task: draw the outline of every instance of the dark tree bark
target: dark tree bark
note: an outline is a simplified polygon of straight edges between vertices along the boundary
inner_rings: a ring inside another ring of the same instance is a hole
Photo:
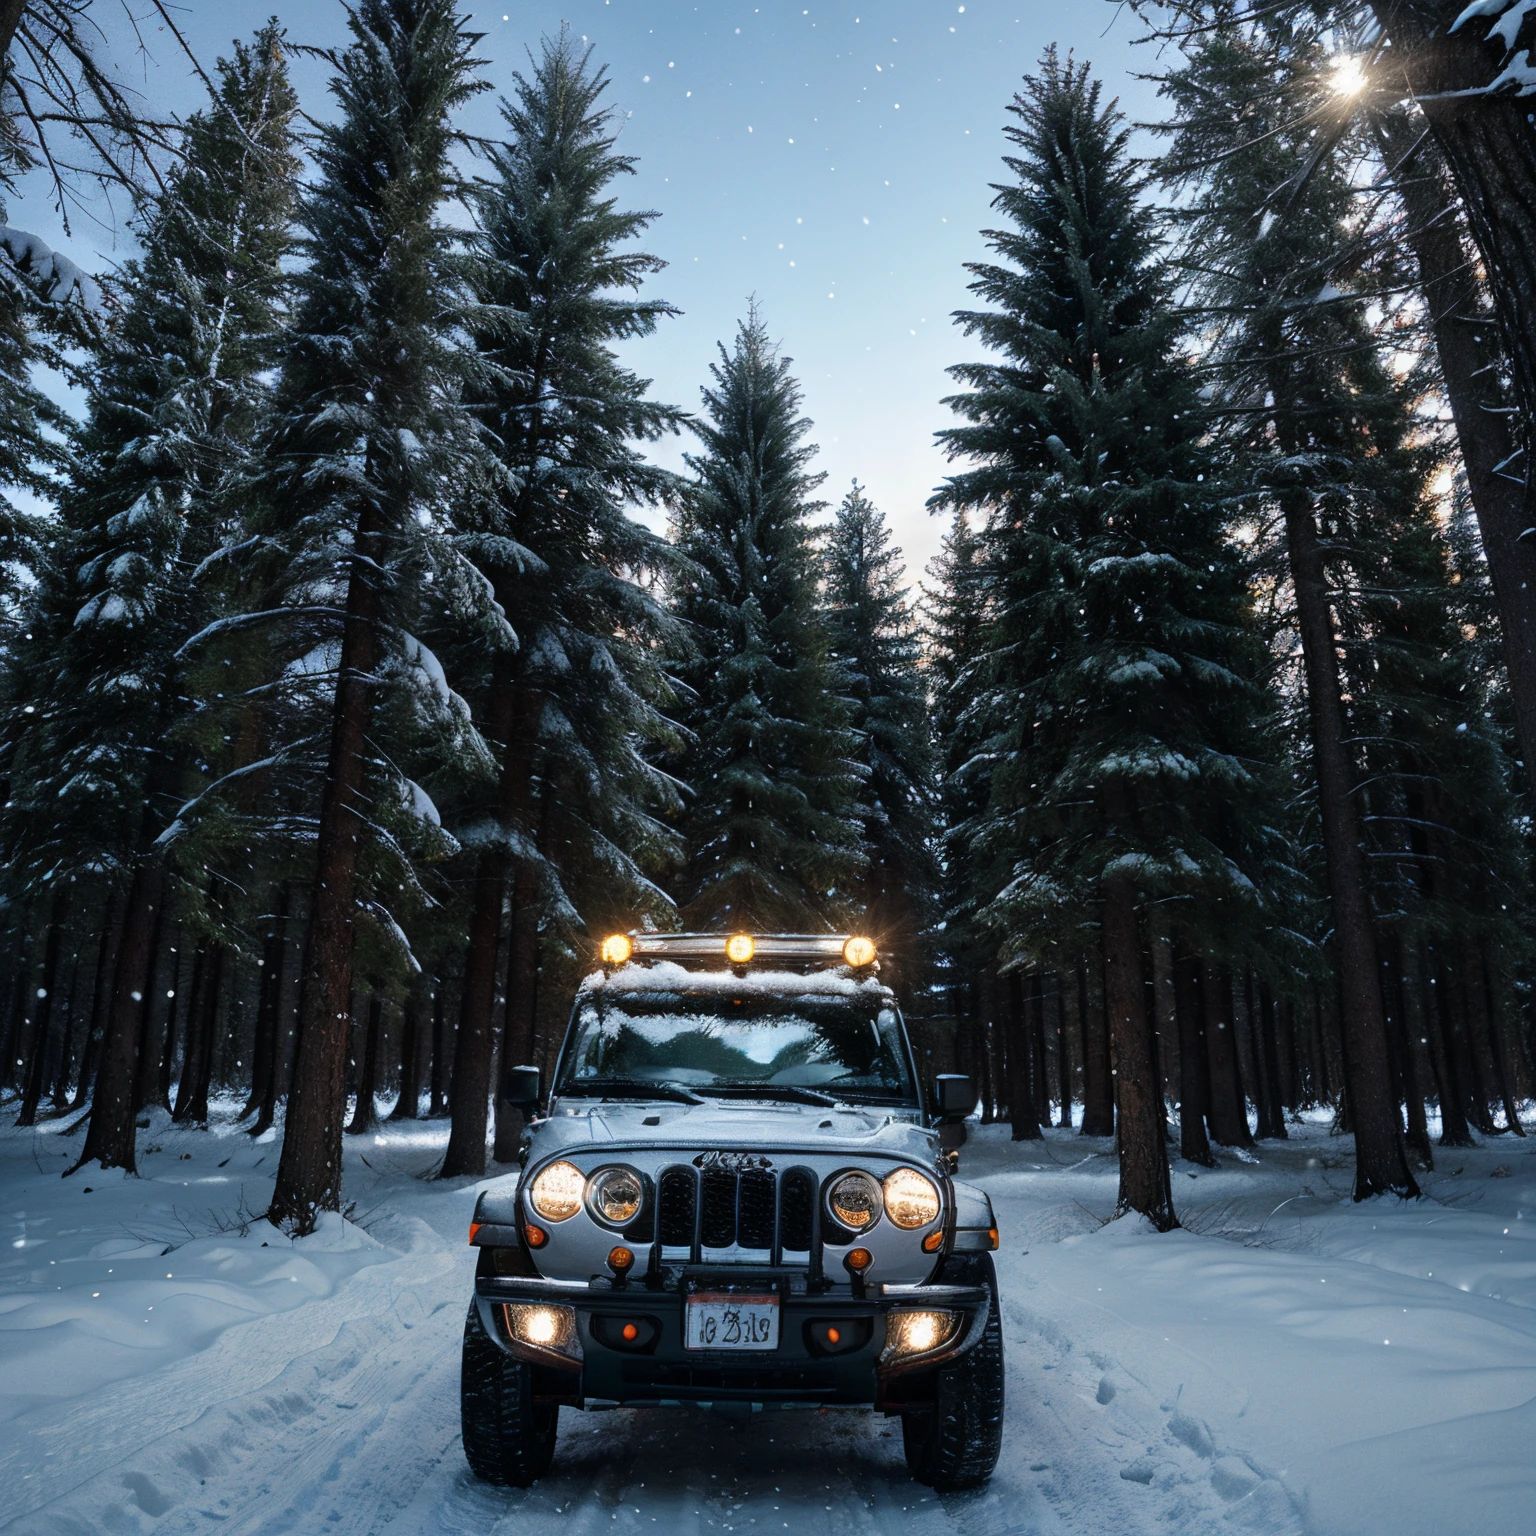
[[[182,929],[179,923],[171,929],[172,943],[167,947],[160,942],[165,932],[164,915],[158,928],[151,974],[154,979],[154,988],[144,1014],[136,1089],[136,1108],[141,1111],[153,1103],[169,1108],[169,1087],[176,1035],[177,1015],[186,1011],[182,1005],[179,973],[182,947]],[[170,990],[177,996],[162,1000],[160,985],[168,953]],[[155,1021],[164,1001],[164,1024],[157,1029]]]
[[[193,955],[185,992],[182,1057],[175,1102],[172,1113],[173,1119],[184,1122],[188,1117],[201,1065],[201,1053],[204,1034],[203,1024],[206,1005],[208,970],[208,944],[204,941],[199,943]]]
[[[1073,1080],[1063,974],[1057,973],[1055,1035],[1057,1078],[1057,1090],[1059,1106],[1058,1128],[1070,1129],[1072,1125]]]
[[[476,871],[451,1092],[452,1129],[440,1177],[483,1175],[486,1168],[486,1136],[491,1084],[492,1028],[500,937],[509,876],[513,862],[506,839],[518,828],[528,835],[535,737],[543,700],[536,691],[517,686],[510,658],[498,660],[488,711],[487,732],[505,745],[496,819],[501,836],[480,853]]]
[[[1501,1001],[1495,973],[1489,961],[1485,947],[1473,946],[1472,962],[1479,965],[1487,1011],[1487,1017],[1496,1081],[1505,1110],[1508,1129],[1521,1138],[1526,1135],[1518,1115],[1515,1096],[1512,1091],[1507,1052],[1505,1046]]]
[[[1431,1055],[1438,1087],[1442,1125],[1441,1146],[1470,1146],[1474,1144],[1465,1109],[1465,1098],[1454,1045],[1450,992],[1443,982],[1443,972],[1438,955],[1432,947],[1425,946],[1425,965],[1421,968],[1429,1000]]]
[[[1119,1173],[1118,1214],[1133,1210],[1147,1217],[1160,1232],[1178,1226],[1172,1200],[1161,1095],[1157,1081],[1153,1028],[1147,1012],[1135,891],[1128,876],[1114,874],[1104,881],[1101,930],[1105,983],[1105,1010],[1109,1020],[1118,1129]]]
[[[254,1114],[260,1117],[269,1100],[275,1102],[275,1081],[278,1070],[280,1011],[286,948],[286,927],[290,897],[290,885],[284,881],[278,890],[278,905],[264,939],[256,1020],[254,1031],[250,1094],[240,1117],[244,1119]]]
[[[1236,1026],[1231,975],[1225,970],[1206,963],[1203,970],[1201,991],[1209,1073],[1208,1118],[1211,1134],[1215,1141],[1225,1146],[1251,1148],[1254,1144],[1247,1118],[1245,1097],[1239,1069],[1235,1031]]]
[[[1273,993],[1267,980],[1259,980],[1259,1012],[1258,1016],[1259,1048],[1264,1067],[1266,1093],[1268,1097],[1270,1135],[1277,1139],[1288,1139],[1282,1083],[1278,1017],[1279,1013]]]
[[[1497,1134],[1491,1111],[1487,1069],[1477,1048],[1472,1029],[1470,1002],[1464,973],[1455,965],[1453,952],[1437,947],[1437,986],[1443,995],[1449,1034],[1448,1045],[1454,1055],[1457,1073],[1462,1089],[1464,1110],[1474,1129],[1487,1137]]]
[[[1267,1069],[1260,1033],[1262,1024],[1259,1014],[1256,978],[1251,969],[1245,973],[1244,988],[1245,1042],[1251,1067],[1252,1098],[1256,1114],[1255,1140],[1276,1139]],[[1240,1053],[1240,1078],[1250,1075],[1244,1071]]]
[[[173,1118],[178,1122],[204,1124],[209,1120],[209,1100],[226,966],[227,951],[221,943],[211,943],[199,954],[198,969],[201,974],[201,991],[194,985],[192,1010],[188,1017],[186,1050]]]
[[[1200,993],[1200,961],[1189,949],[1181,946],[1175,951],[1173,963],[1175,1006],[1180,1036],[1180,1153],[1186,1160],[1208,1167],[1216,1166],[1207,1133],[1208,1073]]]
[[[1354,774],[1347,750],[1338,654],[1320,541],[1308,495],[1296,491],[1285,498],[1285,529],[1306,678],[1311,739],[1334,934],[1346,1076],[1356,1147],[1355,1200],[1385,1193],[1417,1197],[1419,1190],[1408,1165],[1389,1079],[1385,1020],[1367,875],[1353,795]]]
[[[540,946],[537,873],[530,861],[520,861],[514,878],[504,1027],[501,1060],[503,1069],[532,1061],[538,998]],[[521,1113],[502,1101],[498,1093],[493,1150],[494,1160],[504,1164],[516,1161],[524,1122]]]
[[[382,1012],[382,999],[378,991],[374,990],[371,995],[365,1027],[365,1037],[361,1068],[357,1078],[356,1101],[352,1120],[346,1127],[346,1133],[356,1135],[374,1130],[378,1123],[376,1100],[378,1073],[383,1031]]]
[[[16,968],[5,1029],[3,1066],[0,1070],[0,1081],[8,1086],[19,1085],[25,1039],[27,1012],[26,1002],[31,986],[31,959],[32,935],[24,932],[15,944],[13,955]]]
[[[1433,1169],[1433,1154],[1428,1131],[1423,1088],[1419,1078],[1415,1046],[1416,1022],[1410,1000],[1413,990],[1409,979],[1406,961],[1411,948],[1399,930],[1393,950],[1390,1021],[1393,1027],[1394,1053],[1398,1060],[1407,1119],[1407,1143],[1425,1170]]]
[[[1507,362],[1499,342],[1500,322],[1484,313],[1476,274],[1463,245],[1461,213],[1438,150],[1421,138],[1418,125],[1406,114],[1394,113],[1376,118],[1377,135],[1387,164],[1394,169],[1414,255],[1495,597],[1518,740],[1528,775],[1536,775],[1536,541],[1521,537],[1532,520],[1527,514],[1525,476],[1518,472],[1520,446],[1500,381]]]
[[[378,507],[368,498],[356,531],[357,558],[351,566],[326,778],[323,791],[300,1007],[299,1039],[277,1179],[268,1219],[298,1236],[312,1232],[319,1212],[340,1210],[343,1130],[356,912],[356,879],[366,808],[366,751],[376,664],[379,594],[374,575],[384,559]]]
[[[440,976],[437,980],[433,998],[432,1031],[432,1056],[430,1076],[429,1117],[438,1118],[448,1112],[448,1087],[451,1076],[450,1060],[451,1046],[448,1029],[446,1004],[447,976]]]
[[[42,971],[33,1004],[35,1022],[31,1033],[21,1110],[16,1123],[19,1127],[33,1127],[42,1097],[54,1019],[58,1013],[57,1002],[64,931],[70,907],[71,890],[67,882],[61,882],[54,890],[50,920],[46,931]]]
[[[1106,1007],[1100,1007],[1090,984],[1087,960],[1085,956],[1078,963],[1078,987],[1084,1034],[1084,1113],[1080,1134],[1107,1138],[1115,1133],[1115,1084],[1112,1068],[1109,1023]]]
[[[80,973],[80,953],[77,945],[72,958],[70,982],[64,1009],[62,1036],[52,1078],[51,1103],[56,1112],[64,1112],[68,1105],[74,1054],[76,1026],[80,1013],[80,1002],[78,986]]]
[[[1007,1002],[1006,1050],[1011,1140],[1042,1139],[1037,1099],[1033,1081],[1033,1027],[1023,978],[1018,971],[1011,971],[1004,979]]]
[[[84,1150],[69,1173],[94,1160],[104,1168],[119,1167],[136,1174],[135,1092],[143,1010],[147,1005],[152,965],[154,937],[162,905],[164,873],[157,859],[139,861],[128,894],[122,938],[119,945],[111,999]]]
[[[110,989],[124,917],[124,908],[120,892],[110,892],[103,915],[104,925],[99,947],[92,991],[91,1011],[71,1109],[76,1112],[82,1108],[93,1087],[97,1060],[102,1038]]]
[[[1047,1068],[1044,1019],[1045,1005],[1044,977],[1038,972],[1031,972],[1028,984],[1028,1004],[1027,1008],[1030,1075],[1038,1126],[1048,1126],[1051,1121],[1050,1091]]]
[[[1301,1096],[1294,1000],[1288,996],[1278,1001],[1276,1013],[1282,1072],[1282,1104],[1284,1109],[1294,1112],[1301,1107]]]
[[[403,1009],[401,1050],[400,1089],[396,1103],[389,1116],[390,1120],[414,1120],[419,1117],[422,1082],[422,1063],[423,1031],[421,1027],[423,979],[414,977],[407,993]]]

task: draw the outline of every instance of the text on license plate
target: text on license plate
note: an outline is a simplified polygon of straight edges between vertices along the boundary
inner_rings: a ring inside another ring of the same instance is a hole
[[[779,1299],[773,1294],[699,1293],[687,1298],[685,1344],[688,1349],[772,1350],[777,1348],[779,1329]]]

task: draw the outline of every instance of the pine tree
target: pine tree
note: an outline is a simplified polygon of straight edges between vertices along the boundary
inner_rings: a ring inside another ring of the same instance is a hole
[[[270,27],[221,66],[220,99],[188,121],[184,160],[143,225],[143,255],[125,268],[118,322],[100,338],[72,477],[62,497],[58,553],[37,593],[13,671],[15,758],[6,830],[11,874],[34,888],[74,873],[130,887],[84,1160],[133,1168],[134,1079],[156,923],[165,901],[165,859],[157,841],[191,786],[196,749],[177,735],[190,710],[181,647],[207,616],[195,571],[218,544],[220,489],[249,446],[286,279],[282,271],[297,170],[291,139],[294,103],[279,34]]]
[[[1468,742],[1470,680],[1459,640],[1447,547],[1434,522],[1430,484],[1437,453],[1420,441],[1415,418],[1420,379],[1396,379],[1370,314],[1374,286],[1357,198],[1354,158],[1365,150],[1333,109],[1328,32],[1316,17],[1279,14],[1252,28],[1213,8],[1210,27],[1163,85],[1177,115],[1163,176],[1188,192],[1186,237],[1207,306],[1224,436],[1246,465],[1253,524],[1284,530],[1276,553],[1289,575],[1305,685],[1307,772],[1315,781],[1356,1159],[1356,1196],[1417,1193],[1404,1153],[1397,1102],[1405,1096],[1415,1120],[1400,1002],[1389,1004],[1382,987],[1423,931],[1426,895],[1445,886],[1437,867],[1454,844],[1489,872],[1496,863],[1481,806],[1503,801],[1503,779],[1482,729]],[[1383,936],[1396,928],[1397,964],[1383,967]]]
[[[673,808],[674,791],[648,760],[647,748],[672,734],[658,708],[669,690],[659,664],[672,623],[642,580],[670,563],[666,546],[627,511],[667,494],[673,479],[645,462],[635,445],[676,429],[680,413],[648,398],[648,383],[620,364],[615,346],[650,334],[672,307],[637,291],[663,263],[632,246],[655,216],[616,208],[612,183],[634,172],[634,159],[616,153],[619,117],[602,103],[607,78],[563,28],[502,108],[510,139],[491,153],[494,176],[476,189],[481,234],[473,267],[480,315],[472,405],[495,460],[490,490],[462,524],[457,546],[488,583],[512,623],[489,656],[479,643],[450,659],[466,693],[483,701],[484,733],[497,757],[499,783],[490,797],[470,797],[457,810],[476,863],[453,1095],[453,1129],[442,1175],[483,1173],[495,977],[505,898],[514,898],[504,1061],[528,1060],[541,918],[568,932],[597,902],[625,919],[672,920],[648,876],[673,849],[657,811]],[[516,1156],[516,1117],[502,1114],[497,1124],[497,1158]]]
[[[704,448],[686,460],[695,477],[676,519],[675,540],[692,567],[675,579],[675,609],[690,627],[696,653],[681,673],[691,692],[682,720],[692,737],[678,772],[693,792],[680,824],[689,852],[678,895],[686,923],[699,929],[825,930],[847,919],[862,868],[859,851],[857,743],[838,693],[818,604],[818,564],[808,520],[822,505],[811,499],[822,478],[811,471],[810,423],[799,416],[800,391],[754,307],[712,369],[714,384],[703,391],[705,415],[696,427]]]
[[[429,536],[473,450],[458,398],[461,369],[451,333],[463,307],[439,205],[454,186],[452,114],[475,90],[473,42],[450,0],[363,0],[348,14],[352,45],[331,59],[340,118],[320,130],[316,152],[319,177],[304,206],[306,268],[262,452],[264,470],[249,485],[269,586],[296,632],[322,621],[313,639],[293,641],[294,660],[341,632],[330,696],[329,740],[319,814],[296,1066],[270,1220],[300,1234],[311,1230],[320,1211],[338,1209],[353,968],[361,864],[393,853],[385,812],[408,796],[429,822],[436,814],[367,744],[385,707],[412,708],[401,696],[413,688],[429,697],[443,673],[434,656],[403,627],[429,560]],[[382,939],[399,933],[398,923],[376,901],[370,909]],[[382,699],[381,676],[401,679],[394,699]],[[394,863],[399,884],[410,872]]]
[[[1188,932],[1216,950],[1260,929],[1273,849],[1260,809],[1265,777],[1256,760],[1256,660],[1239,573],[1223,538],[1193,373],[1181,357],[1163,269],[1120,116],[1082,66],[1049,52],[1012,107],[1010,180],[994,200],[1011,227],[986,233],[1001,263],[973,265],[972,290],[994,307],[956,317],[1002,358],[951,370],[970,389],[949,402],[967,423],[941,434],[950,455],[972,461],[935,496],[934,504],[984,512],[989,618],[986,653],[976,672],[978,809],[954,833],[974,843],[978,914],[1004,964],[1055,970],[1097,931],[1115,1051],[1122,1209],[1142,1211],[1161,1229],[1174,1225],[1152,1030],[1145,1006],[1142,926],[1150,900],[1174,909]]]
[[[838,689],[852,707],[850,723],[860,742],[856,758],[863,770],[856,811],[862,821],[863,870],[852,890],[866,926],[879,939],[897,983],[909,990],[924,972],[923,935],[932,919],[936,893],[934,756],[920,662],[919,628],[902,581],[901,552],[892,546],[884,518],[855,480],[826,534],[825,612]]]

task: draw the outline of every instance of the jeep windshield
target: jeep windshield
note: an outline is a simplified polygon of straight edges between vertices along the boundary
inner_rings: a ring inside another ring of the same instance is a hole
[[[557,1095],[637,1097],[654,1084],[657,1097],[755,1097],[816,1104],[846,1101],[918,1107],[906,1042],[896,1010],[880,996],[861,996],[649,989],[630,993],[608,990],[579,998],[556,1089]]]

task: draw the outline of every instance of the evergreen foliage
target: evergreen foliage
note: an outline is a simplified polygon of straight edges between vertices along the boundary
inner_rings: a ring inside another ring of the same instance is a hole
[[[856,757],[863,772],[858,795],[864,865],[853,891],[868,931],[875,935],[907,986],[925,970],[920,939],[932,918],[938,871],[932,841],[935,818],[934,756],[920,662],[919,628],[904,585],[900,551],[892,545],[884,517],[855,481],[839,506],[826,536],[825,614],[838,689],[851,706],[850,725],[860,738]]]
[[[691,691],[682,717],[692,740],[678,770],[693,792],[679,825],[690,851],[679,894],[686,925],[702,929],[825,930],[847,919],[863,862],[859,850],[857,742],[839,694],[818,599],[818,563],[808,519],[823,506],[812,498],[822,479],[808,468],[815,449],[803,441],[812,424],[799,416],[800,391],[755,308],[741,324],[730,352],[722,344],[697,430],[703,446],[686,460],[695,476],[676,518],[675,538],[690,566],[675,579],[675,609],[690,627],[695,654],[681,672]]]
[[[988,616],[984,652],[967,678],[975,746],[953,772],[952,799],[964,805],[968,783],[986,786],[951,837],[972,847],[977,909],[1004,961],[1050,966],[1054,949],[1074,953],[1095,923],[1100,884],[1109,868],[1130,868],[1143,892],[1174,904],[1179,923],[1216,949],[1263,929],[1261,893],[1271,882],[1277,842],[1261,811],[1267,788],[1258,729],[1257,657],[1238,563],[1222,535],[1221,508],[1193,373],[1181,355],[1161,265],[1120,120],[1084,67],[1049,55],[1013,109],[1011,172],[994,201],[1011,226],[986,233],[1001,262],[973,266],[972,290],[994,307],[956,317],[999,358],[951,370],[970,390],[949,400],[966,422],[941,434],[949,453],[974,465],[953,476],[932,504],[981,514]]]

